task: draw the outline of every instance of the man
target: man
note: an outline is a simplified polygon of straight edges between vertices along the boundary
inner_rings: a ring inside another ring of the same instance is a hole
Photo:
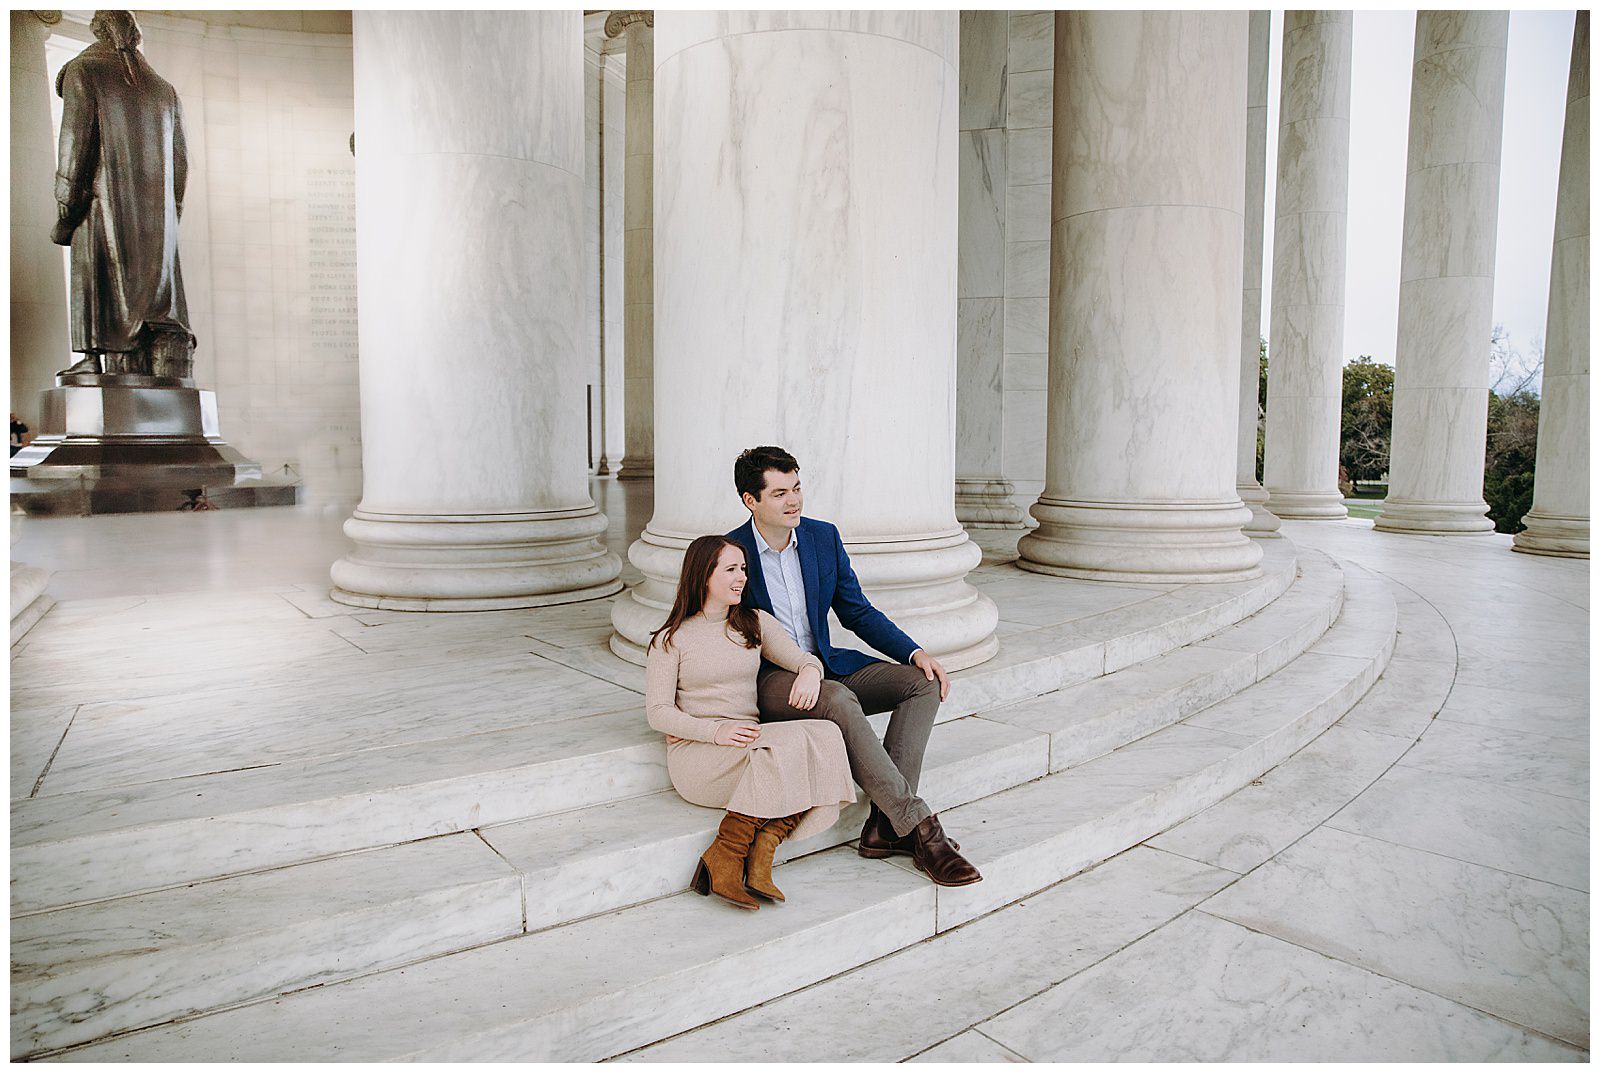
[[[193,345],[178,253],[178,221],[182,213],[187,167],[181,108],[173,87],[156,73],[138,50],[141,34],[132,13],[125,11],[96,11],[90,26],[97,40],[64,66],[55,85],[63,103],[56,187],[58,214],[51,241],[71,247],[70,325],[73,350],[85,356],[64,373],[160,375],[187,378],[191,373]]]
[[[734,466],[735,485],[752,519],[726,535],[745,547],[748,572],[743,602],[774,615],[801,648],[820,657],[826,674],[813,708],[801,709],[790,703],[795,674],[764,663],[758,679],[758,708],[763,722],[823,717],[838,724],[843,734],[853,776],[873,803],[857,847],[861,857],[884,858],[897,853],[911,855],[917,867],[939,885],[963,886],[983,878],[945,835],[937,817],[915,791],[939,703],[947,696],[950,681],[943,667],[866,600],[834,525],[801,516],[803,499],[797,460],[782,448],[762,445],[742,452]],[[828,609],[833,609],[842,624],[875,648],[900,662],[893,665],[829,643]],[[868,722],[867,715],[893,710],[881,743]]]

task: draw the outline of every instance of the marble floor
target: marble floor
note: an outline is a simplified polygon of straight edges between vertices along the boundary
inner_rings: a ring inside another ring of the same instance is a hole
[[[1402,607],[1448,626],[1397,640],[1392,670],[1343,721],[1253,786],[1077,878],[918,946],[625,1057],[638,1060],[702,1059],[731,1037],[773,1059],[1000,1061],[1329,1059],[1584,1060],[1588,1054],[1589,563],[1512,554],[1508,537],[1430,538],[1378,533],[1354,520],[1284,525],[1291,540],[1386,577]],[[312,719],[292,701],[308,675],[328,684],[348,662],[382,674],[382,689],[359,689],[332,707],[382,714],[430,697],[428,725],[394,724],[392,745],[482,728],[508,708],[522,724],[560,717],[553,696],[595,712],[637,704],[638,681],[599,674],[570,655],[604,641],[606,602],[480,617],[355,611],[326,600],[327,565],[347,547],[340,529],[348,504],[208,513],[13,520],[12,559],[53,570],[48,592],[61,603],[12,651],[12,799],[270,762],[284,750],[346,749],[346,728]],[[649,519],[649,485],[594,482],[612,548],[622,552]],[[929,1018],[890,1032],[860,1008],[885,986],[926,993]],[[1025,587],[997,593],[1009,635],[1049,626],[1060,602],[1032,599]],[[1159,588],[1085,585],[1074,615],[1157,596]],[[203,722],[216,730],[180,753],[144,745]],[[205,643],[174,659],[173,623]],[[1003,556],[1005,540],[985,536],[986,565]],[[264,721],[256,709],[275,695],[283,700]],[[130,705],[144,712],[135,729],[124,716]]]

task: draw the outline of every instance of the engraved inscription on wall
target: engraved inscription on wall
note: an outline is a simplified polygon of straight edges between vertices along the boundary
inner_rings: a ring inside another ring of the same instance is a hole
[[[352,169],[314,168],[307,171],[307,212],[309,252],[310,330],[312,357],[327,363],[355,363],[358,352],[355,257],[355,177]]]

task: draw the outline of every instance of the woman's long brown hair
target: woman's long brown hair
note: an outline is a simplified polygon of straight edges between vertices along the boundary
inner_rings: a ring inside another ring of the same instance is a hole
[[[665,623],[651,634],[651,645],[665,649],[677,629],[686,621],[703,610],[709,581],[716,568],[723,548],[732,547],[745,554],[743,546],[730,538],[719,535],[707,535],[696,538],[686,550],[674,603]],[[756,610],[741,604],[729,607],[728,624],[741,635],[744,648],[758,648],[761,642],[760,627]]]

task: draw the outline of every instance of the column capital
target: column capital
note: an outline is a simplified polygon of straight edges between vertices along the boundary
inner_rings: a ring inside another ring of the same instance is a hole
[[[30,12],[33,15],[42,23],[47,26],[53,26],[58,24],[62,21],[63,13],[61,10],[35,10]]]
[[[654,28],[654,12],[646,10],[630,10],[628,11],[613,11],[605,18],[604,29],[605,37],[609,39],[619,37],[629,26],[642,22],[646,27]]]

